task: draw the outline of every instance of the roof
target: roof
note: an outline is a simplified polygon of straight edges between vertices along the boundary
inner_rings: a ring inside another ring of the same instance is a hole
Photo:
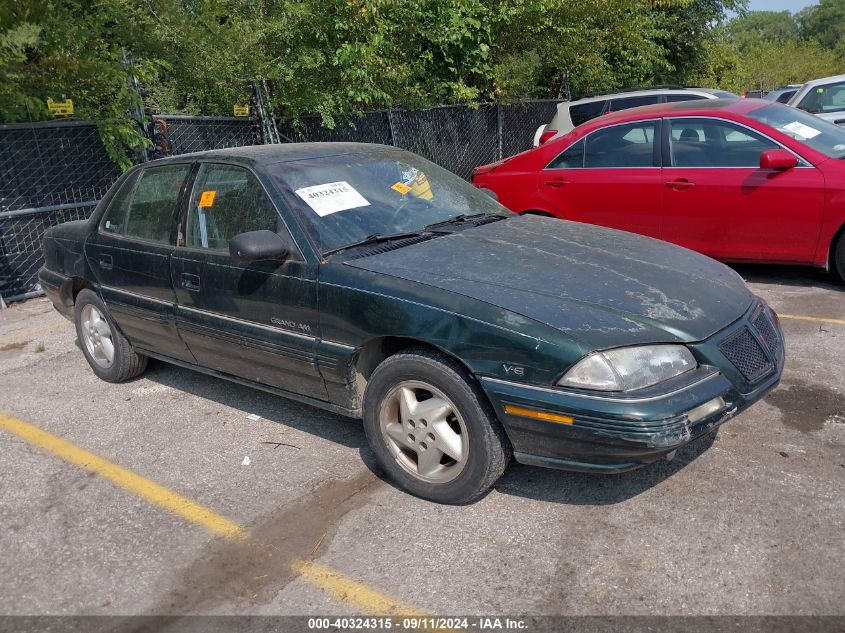
[[[251,166],[340,155],[367,153],[379,150],[397,151],[399,148],[384,145],[364,143],[322,142],[312,142],[308,143],[289,143],[245,146],[211,150],[182,154],[152,161],[146,165],[162,162],[172,162],[188,160],[224,160]]]
[[[615,97],[622,98],[628,98],[653,94],[682,94],[686,93],[701,94],[714,94],[721,91],[717,89],[712,89],[692,87],[674,86],[656,86],[658,87],[617,90],[609,92],[592,93],[580,96],[570,101],[563,101],[558,104],[558,107],[568,107],[574,104],[584,102],[604,101]]]
[[[606,114],[591,120],[583,125],[601,127],[612,121],[618,122],[642,119],[644,115],[657,117],[668,116],[680,113],[686,116],[712,116],[718,113],[727,113],[737,115],[742,115],[765,106],[771,106],[773,102],[760,99],[715,99],[713,100],[697,100],[657,104],[637,107]]]
[[[820,84],[835,83],[833,82],[845,81],[845,74],[840,75],[831,76],[808,81],[803,86],[815,86]]]

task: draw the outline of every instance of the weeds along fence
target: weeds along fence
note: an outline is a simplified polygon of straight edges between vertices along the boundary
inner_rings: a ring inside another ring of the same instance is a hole
[[[37,274],[42,264],[41,240],[45,229],[63,222],[88,218],[97,203],[121,173],[102,145],[96,123],[85,121],[58,121],[50,122],[0,125],[0,299],[7,303],[39,294]],[[421,110],[379,110],[337,118],[333,128],[325,127],[320,116],[306,116],[296,125],[280,120],[274,121],[282,142],[316,142],[345,141],[387,144],[408,149],[468,179],[473,168],[530,148],[536,128],[551,119],[557,103],[548,99],[497,105],[445,106]],[[266,123],[252,117],[153,115],[145,131],[153,145],[139,161],[214,149],[265,143]]]

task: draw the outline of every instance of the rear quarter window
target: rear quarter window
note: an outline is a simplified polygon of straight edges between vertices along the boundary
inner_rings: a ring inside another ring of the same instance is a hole
[[[606,100],[602,100],[571,106],[569,109],[571,119],[574,126],[580,125],[601,115],[607,102]]]
[[[106,212],[100,228],[107,233],[119,234],[123,234],[125,227],[125,223],[132,193],[140,171],[136,171],[125,179],[112,199]]]

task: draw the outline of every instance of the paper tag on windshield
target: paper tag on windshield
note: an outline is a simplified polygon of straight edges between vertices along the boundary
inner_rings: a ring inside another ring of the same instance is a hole
[[[816,129],[797,121],[783,126],[783,129],[807,139],[811,139],[821,133],[820,131]]]
[[[299,189],[295,192],[321,217],[341,211],[364,206],[369,206],[369,202],[355,189],[345,181],[338,181]]]

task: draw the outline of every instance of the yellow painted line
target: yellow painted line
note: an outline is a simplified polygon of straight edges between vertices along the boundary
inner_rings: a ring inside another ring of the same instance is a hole
[[[778,313],[778,317],[782,319],[800,320],[814,322],[836,324],[845,325],[845,319],[838,319],[821,317],[817,317],[798,315],[784,314]]]
[[[214,533],[230,539],[242,539],[251,538],[249,531],[227,518],[158,484],[37,427],[4,414],[0,411],[0,428],[68,462],[95,473],[124,489],[137,495],[153,504],[168,510],[189,521],[204,527]],[[420,611],[386,596],[366,585],[350,578],[326,566],[310,561],[297,560],[292,563],[292,570],[303,579],[341,601],[355,605],[365,612],[380,615],[423,615]]]
[[[328,567],[315,562],[299,560],[293,563],[292,568],[295,573],[310,583],[321,588],[339,600],[354,603],[373,613],[387,615],[395,615],[420,616],[425,615],[410,606],[399,603],[360,583],[342,575]]]
[[[57,456],[70,463],[95,473],[124,489],[141,497],[153,504],[166,509],[217,534],[230,538],[244,538],[248,535],[245,530],[230,520],[168,489],[73,444],[61,438],[22,421],[0,414],[0,427],[29,443]]]

